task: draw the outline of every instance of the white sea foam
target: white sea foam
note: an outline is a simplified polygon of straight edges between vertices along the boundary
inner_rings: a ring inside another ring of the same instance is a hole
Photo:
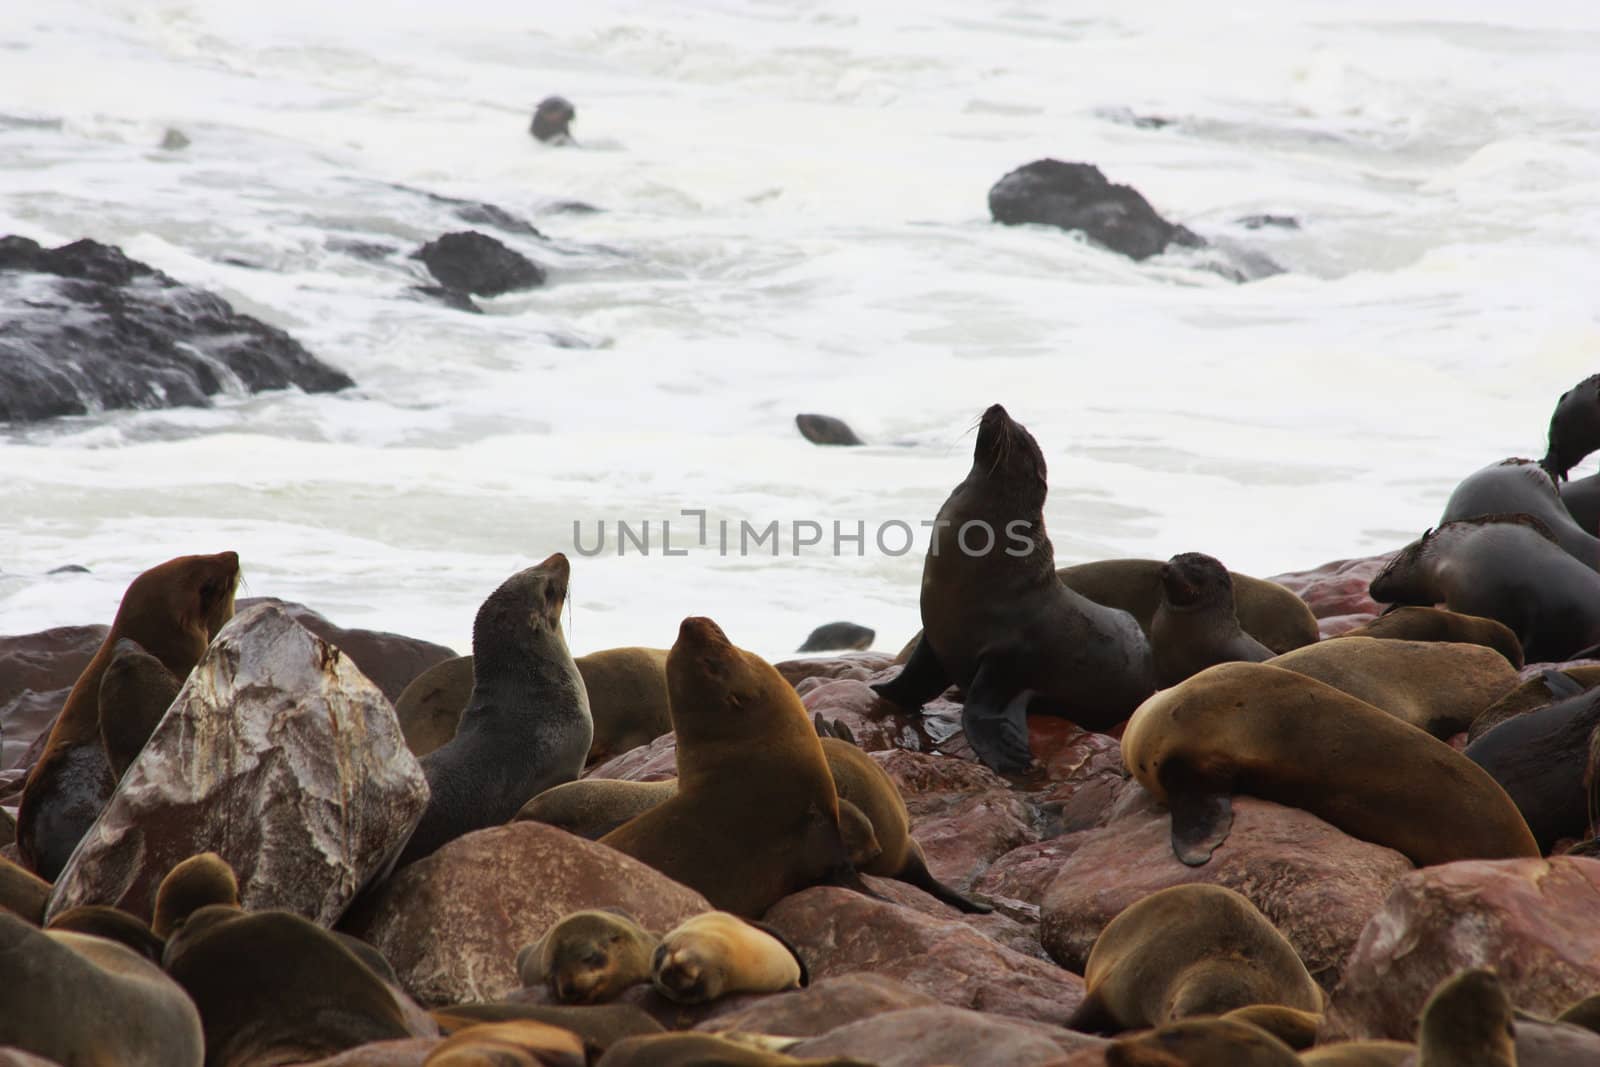
[[[973,419],[999,400],[1036,433],[1052,466],[1048,519],[1061,561],[1203,550],[1258,575],[1394,547],[1430,524],[1457,478],[1505,455],[1539,453],[1553,399],[1600,363],[1594,279],[1600,276],[1600,11],[1592,4],[1339,0],[1241,5],[723,0],[691,4],[589,0],[585,4],[62,0],[5,7],[0,99],[17,122],[0,121],[0,229],[52,243],[91,235],[283,327],[360,383],[348,396],[226,399],[210,410],[108,414],[0,435],[0,633],[107,618],[132,574],[175,553],[236,548],[253,593],[304,600],[342,623],[411,632],[465,648],[475,606],[510,571],[560,549],[574,556],[572,645],[669,644],[683,615],[710,614],[744,645],[779,655],[820,623],[844,617],[874,627],[890,649],[916,628],[920,551],[887,557],[869,542],[878,523],[929,519],[968,466]],[[1006,170],[1045,155],[1093,162],[1196,230],[1272,254],[1290,273],[1238,287],[1175,255],[1138,265],[1052,230],[992,225],[984,194]],[[486,200],[533,219],[556,245],[501,235],[551,269],[548,288],[484,302],[488,315],[468,316],[408,295],[426,276],[405,253],[461,222],[417,190]],[[868,524],[867,554],[734,555],[579,557],[572,523],[677,520],[685,507],[730,521]],[[533,103],[555,91],[577,103],[580,150],[550,150],[525,134]],[[801,410],[840,415],[874,443],[864,450],[816,449],[792,429]],[[1244,230],[1232,221],[1262,211],[1299,217],[1300,230]],[[392,247],[381,263],[350,254],[349,241]],[[558,200],[592,202],[601,214],[548,214]],[[1174,125],[1142,130],[1116,116],[1162,115]],[[180,152],[157,148],[169,126],[193,140]],[[93,573],[47,576],[69,562]]]

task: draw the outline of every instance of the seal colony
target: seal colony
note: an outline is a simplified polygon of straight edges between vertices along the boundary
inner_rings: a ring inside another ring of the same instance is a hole
[[[1371,570],[1370,596],[1396,608],[1337,628],[1286,586],[1240,574],[1203,552],[1058,567],[1044,521],[1046,463],[1040,443],[999,404],[981,416],[970,469],[939,510],[923,572],[920,633],[899,665],[872,652],[770,665],[705,617],[684,617],[670,650],[620,647],[573,660],[560,627],[573,567],[560,552],[507,578],[476,611],[472,652],[395,682],[394,760],[419,759],[428,797],[404,811],[348,808],[301,843],[259,842],[263,850],[339,851],[350,827],[392,823],[351,884],[346,914],[333,930],[287,908],[250,904],[272,889],[274,863],[203,848],[194,806],[166,808],[160,826],[193,846],[170,870],[111,871],[101,895],[45,920],[60,877],[85,879],[76,841],[100,834],[129,789],[198,772],[172,725],[195,689],[217,686],[209,645],[231,618],[240,562],[233,552],[177,558],[139,574],[47,736],[24,789],[15,860],[0,855],[0,1059],[14,1048],[55,1063],[180,1064],[350,1063],[781,1064],[1313,1065],[1599,1063],[1600,948],[1585,939],[1600,850],[1600,668],[1548,662],[1600,644],[1600,588],[1580,518],[1561,519],[1555,484],[1600,435],[1588,384],[1559,403],[1545,463],[1495,463],[1463,479],[1440,525]],[[1102,916],[1058,903],[1059,889],[1094,873],[1072,863],[1098,849],[1153,879]],[[1452,902],[1449,930],[1491,930],[1503,942],[1457,946],[1463,959],[1506,953],[1504,974],[1433,960],[1433,930],[1425,906],[1436,879]],[[121,878],[160,882],[146,914],[109,907]],[[1527,979],[1518,944],[1557,955],[1560,990]],[[1315,869],[1281,842],[1314,834],[1330,865]],[[1351,900],[1367,895],[1331,964],[1326,948]],[[1498,901],[1506,886],[1543,885],[1539,908]],[[1554,940],[1519,928],[1547,909],[1567,933]],[[1044,954],[1082,972],[1052,985]],[[221,776],[230,790],[257,789],[251,772]],[[331,679],[344,653],[321,645]],[[250,623],[243,612],[217,649]]]

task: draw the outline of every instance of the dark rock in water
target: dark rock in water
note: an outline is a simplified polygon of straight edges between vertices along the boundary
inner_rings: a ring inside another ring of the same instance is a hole
[[[813,652],[835,650],[863,650],[869,648],[875,639],[875,630],[849,622],[841,621],[816,627],[797,651],[802,652]]]
[[[419,763],[409,754],[390,703],[345,654],[309,632],[280,607],[261,605],[241,611],[218,635],[54,884],[50,915],[84,903],[112,904],[136,914],[149,914],[158,882],[176,863],[201,851],[217,851],[237,873],[246,910],[281,908],[329,926],[398,853],[427,805],[428,788]]]
[[[409,291],[437,301],[452,309],[475,314],[483,314],[482,308],[477,305],[468,293],[443,286],[412,286]]]
[[[174,128],[168,128],[165,132],[159,147],[167,151],[179,151],[190,146],[191,140],[181,131]]]
[[[29,421],[109,409],[205,406],[217,392],[247,393],[294,386],[309,392],[332,392],[354,385],[349,377],[319,361],[284,331],[237,312],[218,295],[185,285],[107,245],[85,239],[50,250],[23,236],[0,237],[0,421]]]
[[[1249,215],[1236,220],[1236,224],[1248,229],[1277,228],[1299,230],[1302,224],[1295,217],[1269,214]]]
[[[549,96],[538,104],[530,125],[530,134],[541,142],[558,146],[576,144],[570,132],[570,124],[575,118],[575,107],[562,96]]]
[[[843,420],[828,416],[815,414],[797,414],[794,419],[801,435],[813,443],[821,445],[855,446],[865,444]]]
[[[49,575],[72,574],[86,574],[91,573],[88,567],[76,564],[68,564],[54,568],[47,572]]]
[[[1163,129],[1176,125],[1178,120],[1157,115],[1142,115],[1124,107],[1099,109],[1096,113],[1097,117],[1118,124],[1143,129]]]
[[[546,213],[553,214],[591,214],[600,213],[602,209],[582,201],[564,200],[558,200],[543,206],[541,210]]]
[[[398,254],[402,250],[397,246],[378,242],[347,238],[334,237],[326,240],[326,246],[329,250],[348,255],[367,262],[381,262]]]
[[[989,206],[994,220],[1006,224],[1041,223],[1082,232],[1101,245],[1139,261],[1158,254],[1172,246],[1202,248],[1206,242],[1184,227],[1166,221],[1133,187],[1110,183],[1095,165],[1047,159],[1032,162],[1003,176],[989,191]]]
[[[416,255],[445,287],[474,295],[490,297],[543,285],[546,273],[538,265],[494,238],[475,231],[466,231],[446,234],[420,248]]]
[[[447,196],[401,185],[392,187],[411,193],[419,194],[432,203],[447,207],[457,218],[470,224],[490,226],[514,235],[527,236],[543,239],[544,235],[529,222],[491,203]]]

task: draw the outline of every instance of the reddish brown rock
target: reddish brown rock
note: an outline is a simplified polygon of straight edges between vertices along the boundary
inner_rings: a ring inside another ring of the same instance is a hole
[[[1336,616],[1358,614],[1372,616],[1380,613],[1383,607],[1370,597],[1368,589],[1371,581],[1396,554],[1391,552],[1377,556],[1333,561],[1310,570],[1279,575],[1267,579],[1289,589],[1301,597],[1319,620]]]
[[[959,798],[938,814],[923,816],[913,815],[911,829],[913,838],[921,845],[930,871],[943,883],[964,892],[986,871],[992,862],[1011,850],[1039,839],[1034,810],[1019,794],[998,791]]]
[[[907,908],[834,887],[816,887],[785,898],[765,914],[765,920],[789,938],[806,958],[813,979],[864,971],[899,979],[949,1005],[1062,1025],[1083,998],[1083,983],[1078,976],[1000,945],[962,922],[939,920]]]
[[[1247,796],[1233,797],[1234,824],[1227,840],[1204,866],[1187,867],[1171,851],[1169,814],[1140,789],[1145,803],[1129,808],[1106,827],[1088,832],[1063,862],[1041,905],[1041,939],[1048,953],[1063,966],[1080,971],[1100,931],[1119,911],[1154,891],[1178,884],[1205,883],[1221,885],[1247,896],[1289,940],[1317,982],[1330,989],[1368,919],[1377,912],[1394,883],[1413,868],[1398,852],[1349,837],[1311,814]]]
[[[1462,969],[1493,966],[1516,1007],[1551,1018],[1570,1004],[1600,990],[1600,927],[1594,920],[1600,897],[1600,859],[1563,858],[1457,862],[1421,869],[1401,879],[1361,935],[1330,1004],[1320,1041],[1366,1038],[1412,1039],[1417,1016],[1436,984]]]
[[[882,975],[862,972],[838,975],[818,980],[805,989],[761,997],[742,998],[744,1002],[734,1010],[722,1013],[697,1025],[697,1029],[716,1032],[737,1031],[801,1037],[821,1036],[841,1026],[886,1013],[940,1004],[934,998],[900,981]]]
[[[1051,817],[1056,833],[1070,833],[1103,826],[1131,779],[1122,761],[1120,743],[1116,738],[1103,734],[1078,730],[1070,740],[1044,757],[1044,771],[1048,784],[1031,797]],[[1029,725],[1040,719],[1034,716]]]
[[[950,1007],[924,1007],[883,1014],[847,1025],[787,1049],[787,1054],[797,1058],[854,1057],[882,1067],[928,1067],[932,1065],[953,1064],[969,1067],[1042,1067],[1073,1051],[1094,1048],[1106,1043],[1101,1039],[1052,1026],[1041,1026]]]
[[[908,805],[914,812],[931,813],[937,810],[937,805],[950,803],[953,795],[973,795],[1010,790],[1010,784],[1006,780],[981,764],[939,755],[898,750],[884,752],[873,757],[894,781]],[[927,798],[932,798],[933,807],[927,806]]]
[[[983,899],[995,909],[989,914],[964,913],[909,884],[885,878],[864,876],[865,883],[886,900],[939,920],[962,922],[998,944],[1026,956],[1050,962],[1038,939],[1038,906],[1015,900],[987,897]]]
[[[1014,849],[997,859],[973,886],[973,891],[984,898],[1000,898],[1040,906],[1050,885],[1057,877],[1066,861],[1091,835],[1083,831],[1048,839]]]
[[[640,746],[597,765],[584,773],[584,778],[618,779],[634,781],[659,781],[676,777],[676,736],[670,733],[657,738],[648,745]]]
[[[105,625],[60,627],[25,635],[0,637],[0,771],[31,765],[24,757],[37,740],[48,732],[79,675],[100,646],[109,630]]]
[[[1319,636],[1323,639],[1339,636],[1360,628],[1373,621],[1378,615],[1361,612],[1356,613],[1336,615],[1318,619]]]
[[[849,730],[855,742],[866,752],[896,749],[924,751],[934,747],[919,717],[903,712],[884,701],[863,681],[854,679],[827,680],[801,692],[802,702],[809,715],[841,724]]]
[[[371,943],[389,959],[406,990],[427,1006],[499,999],[521,988],[515,965],[516,954],[564,916],[576,910],[615,907],[625,910],[647,929],[662,931],[711,908],[702,896],[622,853],[539,823],[517,822],[465,835],[393,875],[375,895],[346,920],[345,930]]]
[[[258,604],[276,604],[303,626],[347,655],[362,673],[374,683],[392,704],[412,680],[432,666],[457,657],[457,653],[449,648],[419,639],[382,631],[339,627],[317,612],[301,604],[265,597],[244,599],[236,602],[236,612]]]
[[[48,915],[82,904],[112,904],[138,915],[150,915],[156,885],[175,864],[201,851],[215,851],[233,866],[247,910],[286,909],[326,926],[336,922],[359,890],[383,870],[402,846],[427,804],[428,788],[420,766],[406,747],[390,703],[347,657],[270,604],[240,612],[219,634],[57,880]]]
[[[869,651],[856,651],[778,661],[774,666],[787,682],[798,689],[802,682],[812,679],[849,679],[863,681],[876,675],[895,664],[893,654]]]

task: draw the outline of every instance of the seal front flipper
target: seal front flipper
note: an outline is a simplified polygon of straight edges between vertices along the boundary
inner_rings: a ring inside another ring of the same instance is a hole
[[[938,881],[927,868],[925,854],[913,838],[906,864],[896,878],[923,890],[942,902],[967,914],[990,914],[994,910],[991,906],[971,899]]]
[[[953,682],[925,634],[919,637],[912,653],[902,671],[892,679],[869,686],[883,698],[906,710],[918,710],[928,701],[945,691]]]
[[[1026,772],[1033,763],[1026,720],[1026,707],[1032,691],[1016,692],[1001,680],[1003,671],[997,669],[992,659],[985,657],[967,690],[962,712],[962,725],[967,739],[984,764],[1003,775]]]
[[[1174,854],[1187,866],[1201,866],[1207,863],[1215,850],[1227,839],[1232,823],[1231,794],[1217,791],[1215,786],[1202,783],[1197,776],[1185,768],[1169,767],[1161,775],[1161,784],[1166,791],[1171,818],[1171,838]]]

